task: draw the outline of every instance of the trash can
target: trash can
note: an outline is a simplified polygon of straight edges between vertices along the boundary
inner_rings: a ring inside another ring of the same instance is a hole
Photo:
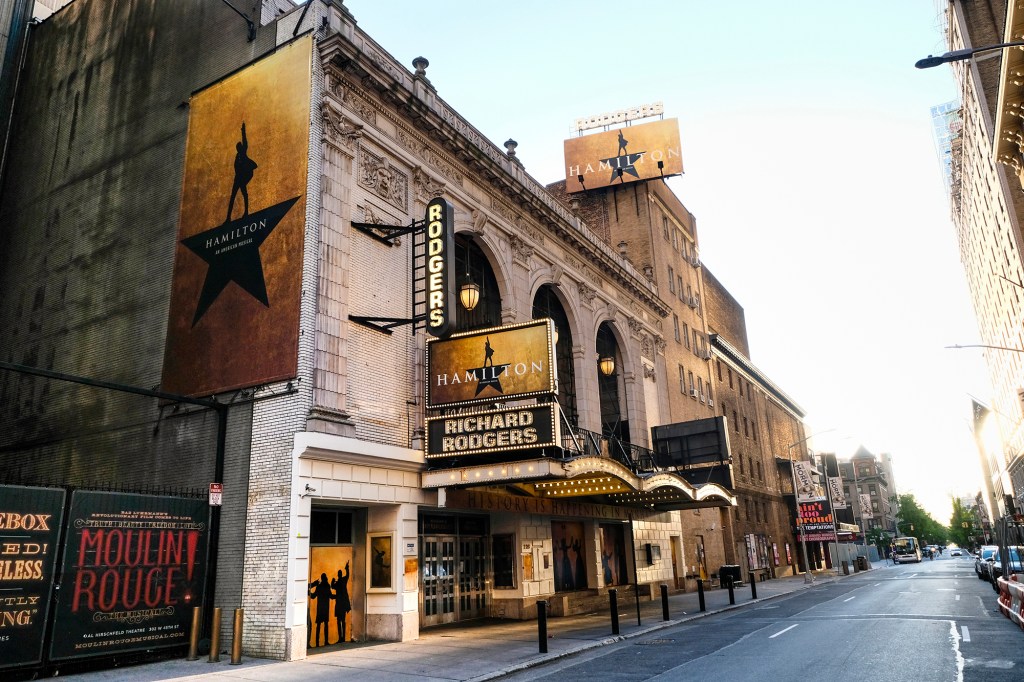
[[[866,571],[868,567],[866,557],[860,556],[859,555],[856,559],[856,569],[862,571]]]
[[[725,586],[730,582],[734,585],[742,584],[741,566],[737,565],[722,565],[719,570],[720,585]]]

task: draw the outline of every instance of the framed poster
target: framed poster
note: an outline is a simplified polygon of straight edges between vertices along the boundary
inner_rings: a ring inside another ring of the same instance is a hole
[[[396,592],[393,566],[393,558],[394,536],[393,532],[376,532],[368,534],[367,572],[370,577],[368,591],[375,592]]]

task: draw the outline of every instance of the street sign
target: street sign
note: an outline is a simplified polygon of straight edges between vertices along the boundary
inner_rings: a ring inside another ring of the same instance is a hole
[[[210,483],[209,490],[209,506],[221,506],[222,504],[223,483]]]

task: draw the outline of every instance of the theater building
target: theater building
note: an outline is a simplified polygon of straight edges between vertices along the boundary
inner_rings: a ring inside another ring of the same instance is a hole
[[[662,582],[684,590],[749,553],[738,520],[732,451],[736,417],[715,394],[724,362],[741,369],[742,354],[715,355],[694,219],[661,179],[682,170],[677,123],[644,109],[628,132],[579,130],[565,178],[545,188],[524,170],[512,139],[499,149],[437,94],[423,58],[404,66],[362,31],[341,1],[264,2],[262,18],[245,19],[219,0],[179,3],[76,0],[32,29],[13,113],[0,210],[4,230],[0,250],[0,424],[4,483],[88,487],[105,480],[136,492],[165,487],[211,488],[209,586],[203,604],[245,609],[244,654],[291,660],[349,640],[409,640],[424,627],[482,617],[532,619],[542,598],[556,617],[604,605],[610,587],[649,597]],[[772,417],[756,413],[763,430]]]

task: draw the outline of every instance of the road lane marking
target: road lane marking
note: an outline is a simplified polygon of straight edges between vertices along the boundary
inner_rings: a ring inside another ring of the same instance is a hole
[[[777,637],[794,628],[798,626],[798,624],[794,624],[770,636],[769,637],[769,638],[773,638]]]
[[[961,627],[962,633],[962,637],[964,642],[970,642],[971,640],[970,633],[968,628],[966,625]]]
[[[955,600],[960,600],[960,595],[958,594],[956,595],[955,596]]]
[[[956,621],[950,620],[950,638],[956,664],[956,669],[957,673],[954,679],[957,682],[963,682],[963,675],[965,660],[960,649],[960,642],[957,636],[956,627]],[[963,626],[964,641],[969,641],[969,632],[966,626]]]
[[[847,602],[851,601],[856,598],[855,596],[844,600],[844,603]]]

